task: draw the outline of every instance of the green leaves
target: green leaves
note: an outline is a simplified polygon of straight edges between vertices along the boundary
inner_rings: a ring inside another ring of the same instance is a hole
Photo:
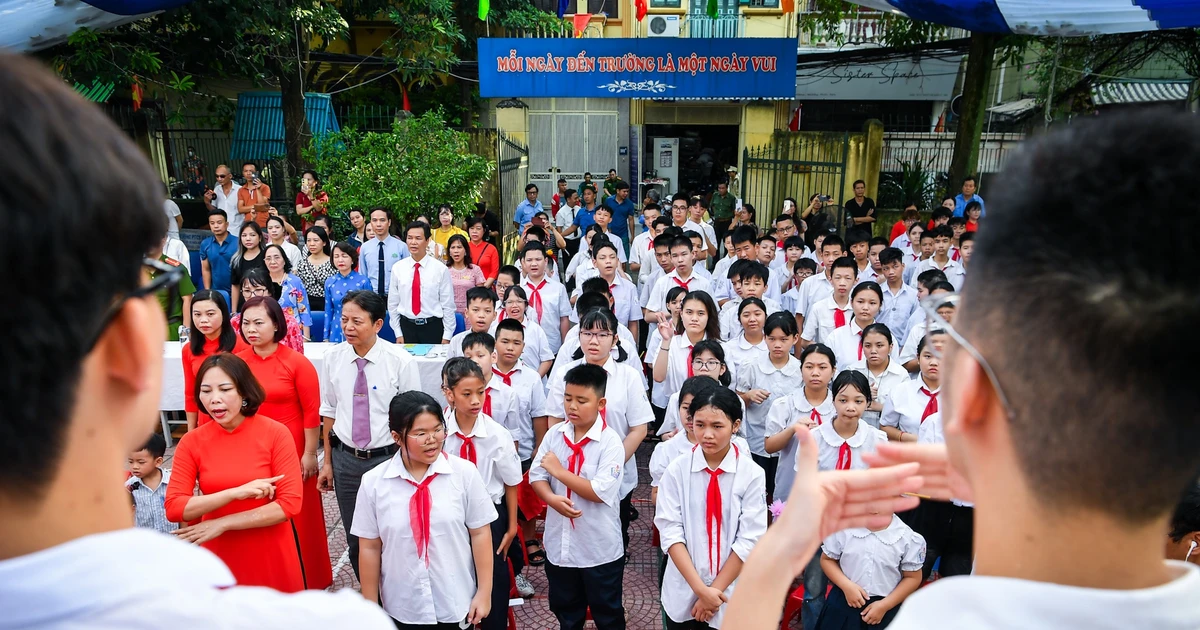
[[[349,129],[315,141],[305,155],[324,176],[324,183],[335,215],[343,215],[351,208],[385,207],[403,224],[419,213],[431,213],[438,204],[447,203],[463,216],[467,215],[482,192],[482,185],[494,172],[495,164],[468,151],[466,134],[448,128],[440,110],[395,121],[390,133],[365,132]]]

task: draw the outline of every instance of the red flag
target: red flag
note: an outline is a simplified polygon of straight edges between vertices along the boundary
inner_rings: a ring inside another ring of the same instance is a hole
[[[574,36],[577,37],[582,37],[583,32],[587,27],[593,14],[587,13],[581,14],[577,13],[573,16]]]
[[[402,88],[402,96],[403,100],[402,105],[404,111],[411,111],[411,108],[406,88]]]
[[[794,0],[782,0],[781,6],[783,14],[789,14],[795,12],[795,4]]]
[[[135,77],[132,84],[132,91],[133,111],[139,111],[142,104],[143,98],[143,90],[137,78]]]
[[[797,105],[793,113],[788,126],[789,130],[795,132],[799,131],[801,119],[801,113],[802,105]]]
[[[647,0],[636,0],[636,18],[638,21],[642,21],[646,15],[648,11]]]
[[[935,133],[945,133],[945,110],[939,116],[939,117],[935,126]]]

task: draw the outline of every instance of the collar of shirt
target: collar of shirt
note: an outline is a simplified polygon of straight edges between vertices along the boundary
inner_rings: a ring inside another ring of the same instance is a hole
[[[918,373],[915,378],[911,378],[911,387],[914,392],[920,394],[920,389],[924,388],[929,390],[935,396],[940,393],[940,386],[934,389],[930,389],[924,380],[924,378]]]
[[[398,477],[409,481],[413,483],[420,483],[420,481],[415,479],[405,466],[403,457],[392,457],[387,464],[387,468],[382,475],[385,478],[394,478]],[[428,468],[426,474],[426,478],[434,474],[453,474],[453,467],[450,463],[447,455],[440,453],[433,463]]]
[[[605,428],[605,423],[602,417],[598,415],[593,424],[585,434],[584,439],[588,439],[591,443],[595,443],[600,440]],[[573,444],[578,444],[579,441],[574,440],[574,426],[569,419],[555,426],[562,426],[560,433]]]
[[[351,345],[350,352],[346,353],[344,360],[350,363],[354,363],[359,358],[363,358],[367,360],[368,364],[379,364],[380,356],[383,351],[381,344],[382,340],[377,337],[374,343],[364,356],[360,357]]]
[[[469,437],[485,438],[489,436],[486,427],[486,422],[482,421],[488,415],[480,412],[476,421],[470,433],[466,434]],[[446,431],[448,435],[461,432],[453,411],[448,407],[445,411],[446,425]]]
[[[162,476],[158,488],[151,492],[157,492],[158,489],[165,489],[169,482],[171,473],[171,469],[160,469]],[[135,482],[139,484],[140,488],[150,491],[139,478],[132,476],[126,480],[125,485],[127,488],[132,486]]]
[[[759,343],[753,344],[745,337],[744,330],[743,333],[737,337],[738,348],[745,350],[757,349],[768,350],[766,343],[766,339],[765,335]]]
[[[896,545],[910,529],[903,525],[903,521],[893,513],[893,517],[887,528],[876,531],[866,528],[852,528],[846,531],[851,536],[862,539],[874,536],[888,546]]]
[[[765,374],[772,374],[778,371],[784,375],[790,377],[798,376],[800,372],[800,362],[790,355],[789,356],[787,362],[783,368],[778,368],[771,362],[769,353],[756,358],[757,367]]]
[[[792,404],[793,408],[798,412],[809,412],[813,409],[818,409],[826,407],[831,407],[833,403],[833,396],[831,391],[827,391],[825,399],[817,405],[813,406],[808,400],[804,393],[803,386],[801,389],[791,396]],[[823,424],[831,424],[831,422],[826,422]]]
[[[915,293],[915,289],[908,285],[902,282],[900,290],[894,293],[891,290],[886,280],[881,286],[885,293],[885,297],[899,298],[907,292],[911,292]]]
[[[833,417],[818,427],[818,433],[830,446],[839,447],[844,442],[850,445],[851,448],[858,448],[862,447],[870,430],[875,430],[860,419],[858,422],[855,433],[848,439],[844,439],[839,435],[834,427]]]
[[[731,442],[730,447],[718,467],[719,470],[728,473],[736,473],[740,454],[738,451],[738,447]],[[691,456],[692,456],[690,468],[691,472],[700,472],[708,469],[708,465],[702,448],[697,444],[692,449]]]
[[[889,374],[908,377],[909,373],[903,368],[897,360],[889,356],[888,364],[883,373],[884,375]],[[855,362],[846,368],[847,369],[860,371],[866,375],[870,372],[865,358]]]

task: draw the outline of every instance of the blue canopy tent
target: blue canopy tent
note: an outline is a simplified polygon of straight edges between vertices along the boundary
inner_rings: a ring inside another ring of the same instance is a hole
[[[229,158],[232,164],[242,160],[263,162],[285,155],[282,101],[280,92],[244,92],[239,94]],[[305,111],[308,124],[313,137],[320,137],[340,129],[332,104],[330,96],[326,94],[305,93]]]
[[[1200,0],[848,0],[856,4],[884,11],[907,15],[913,19],[980,32],[1021,34],[1064,37],[1158,30],[1163,29],[1200,27]]]

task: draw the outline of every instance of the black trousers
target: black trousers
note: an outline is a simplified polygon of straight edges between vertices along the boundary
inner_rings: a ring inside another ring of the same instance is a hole
[[[503,630],[507,628],[508,605],[511,585],[508,568],[508,554],[493,554],[493,578],[491,598],[491,606],[489,614],[479,625],[480,630]],[[496,508],[499,514],[497,518],[491,525],[493,549],[497,549],[501,540],[507,531],[508,525],[508,512],[505,500],[502,498]],[[519,541],[514,538],[514,546],[519,545]]]
[[[362,476],[373,468],[390,460],[390,456],[375,457],[367,460],[359,459],[335,446],[331,451],[331,464],[333,468],[334,490],[346,536],[350,562],[356,577],[359,577],[359,538],[351,534],[353,515]]]
[[[406,344],[439,344],[443,337],[444,331],[442,318],[425,318],[421,321],[400,316],[400,323],[401,333]],[[417,323],[422,321],[425,323]]]
[[[861,619],[862,609],[850,608],[844,593],[838,586],[834,585],[830,591],[815,625],[817,630],[881,630],[888,627],[900,609],[899,605],[885,613],[879,624],[871,626]],[[870,598],[867,603],[871,603],[884,599],[881,595]]]
[[[625,613],[622,602],[624,561],[623,557],[612,562],[593,567],[581,568],[558,567],[547,561],[545,566],[549,587],[548,602],[551,610],[559,620],[561,630],[581,630],[584,626],[589,608],[597,630],[626,630]]]
[[[428,625],[424,624],[407,624],[393,620],[397,629],[402,630],[460,630],[459,624],[455,623],[440,623]]]
[[[664,626],[665,630],[709,630],[712,628],[709,624],[697,621],[693,619],[683,622],[676,622],[672,620],[667,615],[663,615]]]
[[[918,507],[900,515],[905,522],[926,539],[927,547],[926,561],[923,570],[923,579],[929,579],[934,563],[940,558],[939,572],[942,577],[970,574],[973,562],[973,533],[974,509],[942,501],[922,500]]]
[[[622,530],[623,548],[627,555],[629,547],[629,528],[631,523],[639,518],[639,512],[632,506],[632,491],[620,500],[620,514]]]
[[[776,469],[778,464],[779,458],[775,457],[766,457],[757,455],[752,453],[752,460],[764,470],[768,502],[770,502],[774,496]]]

